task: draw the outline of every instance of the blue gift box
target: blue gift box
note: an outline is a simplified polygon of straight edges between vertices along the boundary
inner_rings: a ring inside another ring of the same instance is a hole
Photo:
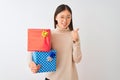
[[[38,73],[45,72],[51,72],[56,71],[56,50],[52,50],[54,49],[50,50],[49,52],[37,51],[33,52],[32,55],[32,59],[36,64],[36,65],[40,64],[41,66],[39,71],[38,69]]]

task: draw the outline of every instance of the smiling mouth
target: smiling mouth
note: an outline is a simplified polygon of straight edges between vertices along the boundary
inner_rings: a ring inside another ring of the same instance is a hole
[[[62,23],[63,26],[67,26],[67,22],[66,24]]]

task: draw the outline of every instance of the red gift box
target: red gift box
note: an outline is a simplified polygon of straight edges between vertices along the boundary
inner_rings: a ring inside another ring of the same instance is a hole
[[[50,29],[28,29],[28,51],[50,51],[51,47],[51,33]]]

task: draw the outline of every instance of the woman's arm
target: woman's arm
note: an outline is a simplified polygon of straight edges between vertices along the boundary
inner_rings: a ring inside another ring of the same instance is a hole
[[[74,42],[73,43],[73,60],[75,63],[79,63],[81,61],[82,55],[80,47],[80,41],[79,40]]]
[[[78,32],[79,29],[74,30],[72,31],[73,45],[73,60],[76,64],[77,63],[81,61],[82,55],[80,45],[80,40]]]

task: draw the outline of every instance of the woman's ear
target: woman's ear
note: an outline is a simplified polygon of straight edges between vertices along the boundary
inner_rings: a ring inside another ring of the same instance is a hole
[[[55,19],[57,22],[57,17]]]
[[[57,16],[55,19],[55,23],[57,24],[58,23]]]
[[[58,18],[58,14],[55,18],[56,21],[58,21],[59,17]]]

